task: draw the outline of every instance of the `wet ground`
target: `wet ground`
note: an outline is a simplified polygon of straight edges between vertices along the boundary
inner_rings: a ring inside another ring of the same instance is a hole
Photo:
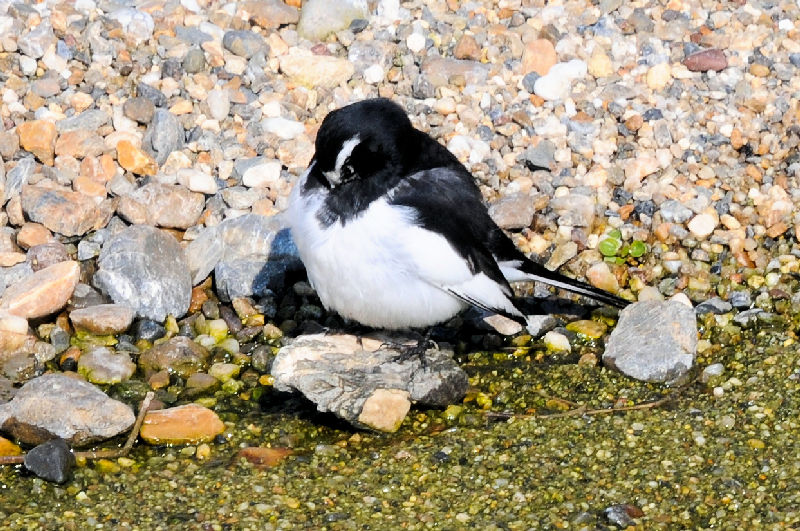
[[[536,348],[462,354],[459,360],[470,375],[472,388],[463,404],[443,410],[413,410],[397,434],[359,432],[315,411],[300,399],[258,386],[236,398],[218,393],[216,409],[229,426],[224,435],[206,447],[149,447],[139,444],[129,458],[83,463],[67,485],[58,486],[35,479],[12,467],[0,469],[0,517],[8,529],[460,529],[598,529],[634,526],[643,529],[711,528],[792,529],[800,520],[800,448],[797,444],[800,361],[792,323],[782,318],[770,328],[703,327],[696,380],[679,389],[639,383],[590,362],[600,348],[587,343],[570,355],[555,355]],[[250,445],[292,449],[293,453],[273,466],[260,467],[234,457],[239,449]],[[659,406],[608,413],[607,409],[634,406],[660,400]],[[725,367],[720,376],[700,371],[715,362]]]

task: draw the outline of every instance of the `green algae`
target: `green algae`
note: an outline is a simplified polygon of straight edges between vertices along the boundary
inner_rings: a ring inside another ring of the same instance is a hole
[[[698,381],[678,391],[676,399],[658,408],[605,414],[539,417],[583,407],[600,410],[655,401],[674,390],[634,381],[602,367],[575,363],[582,356],[600,351],[589,345],[567,355],[543,355],[541,350],[465,353],[459,359],[474,387],[463,403],[443,410],[413,410],[397,434],[358,432],[293,396],[280,394],[257,383],[235,396],[221,389],[215,396],[215,409],[226,423],[226,432],[203,451],[195,447],[153,448],[139,444],[127,459],[82,463],[71,482],[60,487],[28,477],[12,466],[0,469],[0,515],[7,529],[296,529],[429,529],[543,529],[615,527],[609,507],[628,507],[634,524],[643,529],[708,528],[788,528],[800,521],[800,450],[795,442],[799,432],[796,407],[800,398],[800,357],[790,323],[759,330],[704,328],[703,338],[711,341],[698,357],[699,368],[718,362],[725,366],[722,375],[704,384]],[[275,466],[263,469],[235,458],[238,449],[249,446],[289,447],[295,452]]]

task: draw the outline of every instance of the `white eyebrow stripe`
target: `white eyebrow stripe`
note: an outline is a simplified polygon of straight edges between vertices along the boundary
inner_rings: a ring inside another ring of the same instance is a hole
[[[338,175],[342,167],[347,159],[352,153],[354,149],[360,142],[360,136],[357,134],[351,138],[343,143],[342,147],[336,158],[335,170]]]

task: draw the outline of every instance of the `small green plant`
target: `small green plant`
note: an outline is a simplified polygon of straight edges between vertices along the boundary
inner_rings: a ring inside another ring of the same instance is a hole
[[[623,242],[621,233],[618,229],[614,229],[607,234],[598,244],[598,249],[608,263],[621,264],[630,259],[636,260],[642,257],[648,250],[648,245],[644,242],[639,240],[635,240],[630,243]]]

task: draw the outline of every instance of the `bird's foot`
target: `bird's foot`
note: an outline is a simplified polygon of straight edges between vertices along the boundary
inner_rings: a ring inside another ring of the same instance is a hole
[[[427,359],[425,355],[429,349],[439,349],[438,344],[427,336],[418,339],[415,344],[397,343],[389,341],[384,342],[381,348],[391,349],[397,351],[397,354],[387,360],[394,363],[402,363],[417,359],[423,368],[427,367]]]

